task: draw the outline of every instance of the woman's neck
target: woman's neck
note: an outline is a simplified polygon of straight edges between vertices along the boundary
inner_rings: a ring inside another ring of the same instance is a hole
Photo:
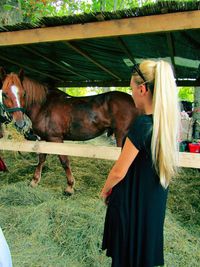
[[[153,105],[152,101],[147,101],[144,106],[144,113],[147,115],[153,114]]]

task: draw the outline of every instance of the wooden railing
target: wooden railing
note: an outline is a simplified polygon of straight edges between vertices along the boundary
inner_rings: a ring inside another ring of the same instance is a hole
[[[39,141],[24,141],[20,142],[3,140],[3,138],[0,142],[0,150],[13,151],[30,152],[41,153],[54,154],[74,156],[82,157],[95,158],[111,160],[116,160],[120,154],[121,148],[117,147],[99,146],[90,145],[86,144],[77,144],[65,142],[66,143],[59,143]],[[200,153],[193,153],[179,152],[179,167],[200,168]]]

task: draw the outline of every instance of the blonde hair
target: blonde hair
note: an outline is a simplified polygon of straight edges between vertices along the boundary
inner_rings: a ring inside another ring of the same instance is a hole
[[[153,128],[151,144],[151,150],[153,163],[160,178],[160,182],[163,187],[167,188],[169,184],[172,177],[177,173],[178,153],[178,132],[180,119],[179,118],[180,114],[178,100],[178,93],[173,72],[171,65],[167,62],[162,60],[156,61],[149,60],[145,60],[138,66],[143,75],[153,95]],[[137,83],[143,83],[142,78],[137,75],[136,80]]]

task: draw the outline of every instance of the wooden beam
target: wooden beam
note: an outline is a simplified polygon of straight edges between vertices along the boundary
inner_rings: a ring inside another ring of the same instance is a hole
[[[175,53],[174,44],[173,40],[172,35],[171,33],[166,33],[167,42],[168,46],[169,53],[171,60],[172,64],[173,64],[175,70],[175,64],[174,57]],[[175,71],[176,73],[176,70]]]
[[[126,80],[120,80],[122,81],[114,80],[109,80],[105,81],[101,80],[81,81],[69,81],[59,82],[55,84],[59,87],[88,87],[86,86],[94,87],[98,86],[101,87],[130,87],[130,79]],[[194,86],[200,86],[200,80],[190,81],[192,80],[178,80],[177,82],[177,86],[185,87],[190,86],[196,87]],[[130,77],[130,74],[129,75]],[[127,76],[128,78],[128,75]]]
[[[200,80],[178,80],[176,81],[177,85],[177,86],[186,87],[190,86],[193,87],[200,86]]]
[[[8,58],[1,55],[0,54],[0,59],[4,59],[3,60],[15,65],[21,67],[21,68],[30,70],[31,72],[35,72],[40,74],[41,75],[45,77],[49,77],[54,80],[58,80],[58,81],[62,82],[64,81],[56,77],[46,73],[41,72],[34,68],[32,68],[28,66],[17,62],[13,60]]]
[[[24,30],[9,32],[0,32],[0,46],[4,46],[24,44],[47,42],[76,40],[82,39],[93,38],[107,37],[129,35],[143,34],[152,33],[163,32],[178,31],[190,29],[200,29],[200,10],[194,10],[196,11],[191,11],[172,13],[157,15],[146,16],[106,21],[94,22],[82,24],[66,25],[51,27],[47,27],[34,29]]]
[[[111,160],[116,160],[118,159],[121,149],[122,148],[116,147],[98,146],[81,144],[63,143],[46,142],[40,141],[24,141],[20,142],[0,140],[0,150],[15,151],[27,152],[44,153],[51,154],[66,155],[82,157],[95,158]],[[200,168],[200,153],[189,153],[183,152],[179,154],[179,167]]]
[[[79,54],[80,54],[85,58],[91,62],[105,72],[114,77],[118,79],[119,80],[121,80],[121,78],[117,75],[101,64],[96,61],[93,57],[84,51],[80,48],[75,45],[74,43],[70,42],[64,42],[64,44],[69,46],[70,48],[74,50]]]
[[[22,48],[35,55],[39,57],[44,59],[45,61],[49,62],[54,65],[55,65],[60,68],[75,75],[83,78],[88,80],[89,78],[82,75],[62,65],[49,58],[34,50],[28,47],[24,46],[22,46]]]
[[[134,64],[136,64],[137,63],[131,52],[124,41],[121,37],[117,37],[116,39],[118,43],[124,52],[132,62]]]
[[[129,87],[130,85],[130,80],[120,80],[122,81],[116,80],[107,80],[109,81],[93,80],[87,81],[83,80],[85,81],[68,81],[61,83],[57,83],[57,86],[60,87],[88,87],[86,86],[94,87],[98,87],[96,86],[103,87],[114,87],[112,86],[119,87]]]

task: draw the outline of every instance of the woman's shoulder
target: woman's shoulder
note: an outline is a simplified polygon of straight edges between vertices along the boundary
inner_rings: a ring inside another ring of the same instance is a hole
[[[143,115],[139,115],[135,120],[133,123],[133,125],[141,125],[148,124],[152,124],[153,120],[153,117],[151,113],[151,115],[141,114]]]
[[[141,150],[146,147],[146,142],[151,139],[148,139],[151,137],[152,131],[152,116],[148,115],[139,115],[133,123],[129,130],[128,135],[128,137],[138,150]]]
[[[152,129],[153,122],[153,118],[152,115],[148,115],[142,114],[144,115],[139,115],[134,121],[131,126],[129,132],[132,133],[138,133],[145,132],[145,133]]]

